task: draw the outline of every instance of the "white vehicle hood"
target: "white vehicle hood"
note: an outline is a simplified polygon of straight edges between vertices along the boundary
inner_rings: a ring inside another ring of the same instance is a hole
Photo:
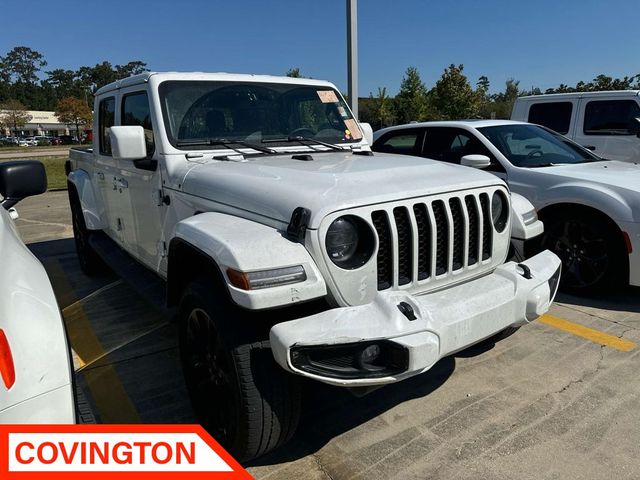
[[[632,163],[616,161],[604,161],[600,162],[586,163],[568,165],[559,165],[541,168],[540,171],[548,175],[563,177],[568,181],[579,180],[596,183],[600,185],[610,187],[616,190],[624,189],[636,192],[640,191],[640,165]]]
[[[355,155],[350,152],[312,152],[313,161],[293,160],[291,154],[272,156],[254,157],[245,162],[215,161],[195,166],[189,170],[183,181],[182,190],[187,193],[262,215],[285,223],[289,222],[294,208],[301,207],[309,209],[312,215],[308,228],[318,228],[320,221],[329,213],[354,207],[394,201],[444,192],[468,189],[504,183],[491,174],[473,169],[417,157],[377,153],[372,156]]]

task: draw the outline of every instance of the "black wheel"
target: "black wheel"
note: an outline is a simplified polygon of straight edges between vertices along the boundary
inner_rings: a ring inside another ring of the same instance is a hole
[[[246,461],[264,454],[286,443],[294,433],[299,420],[301,400],[301,392],[298,379],[287,373],[275,363],[268,341],[251,338],[251,328],[246,324],[251,321],[242,318],[242,313],[232,307],[227,299],[217,291],[220,287],[207,279],[200,279],[187,287],[182,297],[178,312],[181,358],[186,384],[196,415],[203,427],[239,461]]]
[[[75,244],[77,253],[81,268],[85,274],[90,275],[98,274],[106,270],[106,265],[90,245],[89,240],[90,231],[86,227],[80,203],[76,193],[73,187],[69,186],[69,195]]]
[[[562,260],[562,271],[560,288],[564,290],[579,293],[610,289],[621,284],[624,280],[626,248],[619,234],[606,219],[580,212],[557,215],[544,220],[545,228],[542,242],[543,248],[548,249],[555,253]]]

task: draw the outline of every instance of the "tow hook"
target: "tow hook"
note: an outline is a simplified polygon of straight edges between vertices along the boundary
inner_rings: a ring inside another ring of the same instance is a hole
[[[533,277],[532,276],[530,268],[526,265],[522,263],[516,265],[519,267],[524,272],[520,274],[526,279],[530,279]]]

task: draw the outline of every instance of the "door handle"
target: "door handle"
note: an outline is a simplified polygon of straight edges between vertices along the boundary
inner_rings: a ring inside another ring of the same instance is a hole
[[[102,172],[97,172],[97,177],[98,175],[99,180],[104,180],[104,173]]]
[[[583,147],[591,151],[595,151],[596,150],[596,146],[590,145],[584,145]]]

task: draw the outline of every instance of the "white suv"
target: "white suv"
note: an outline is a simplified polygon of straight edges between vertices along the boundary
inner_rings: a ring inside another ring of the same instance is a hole
[[[528,122],[545,126],[567,137],[604,158],[628,162],[640,162],[640,90],[622,91],[588,92],[519,97],[515,102],[511,117],[512,120]]]

